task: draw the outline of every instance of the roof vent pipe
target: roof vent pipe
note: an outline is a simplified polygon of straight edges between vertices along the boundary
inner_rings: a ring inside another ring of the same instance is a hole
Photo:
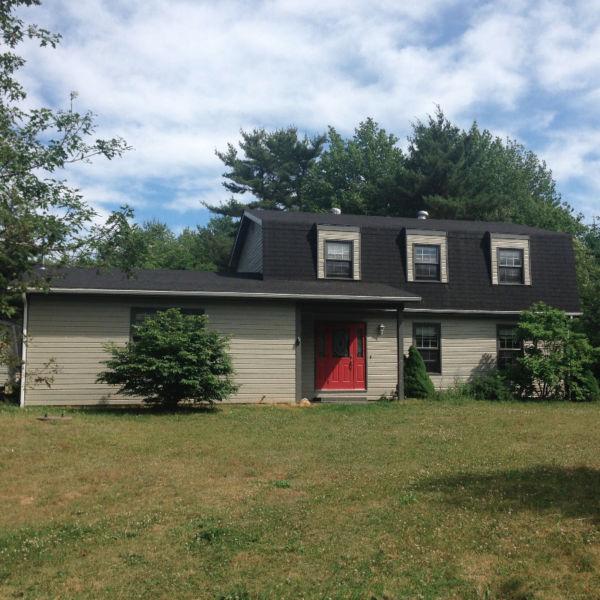
[[[337,215],[341,215],[341,209],[337,207],[332,207],[330,211],[331,213],[332,214]]]
[[[419,210],[417,214],[417,218],[420,220],[426,220],[429,216],[429,215],[428,211],[423,210]]]

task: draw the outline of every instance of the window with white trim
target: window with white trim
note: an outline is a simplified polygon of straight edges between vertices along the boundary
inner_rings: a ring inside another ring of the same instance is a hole
[[[516,326],[499,326],[497,328],[497,365],[498,369],[504,369],[508,368],[515,363],[517,358],[521,355],[522,349],[522,344],[517,335],[517,330]]]
[[[335,278],[346,278],[351,279],[353,276],[353,241],[348,241],[325,240],[325,273],[326,277]]]
[[[179,308],[182,314],[187,315],[202,315],[205,313],[204,309],[198,308],[184,308],[178,307],[166,306],[161,308],[155,307],[132,307],[130,315],[130,337],[131,341],[136,341],[135,328],[141,324],[148,317],[156,315],[160,311],[165,311],[171,308]]]
[[[440,324],[418,323],[414,323],[413,343],[423,358],[427,371],[433,373],[441,373],[441,328]]]
[[[523,249],[507,248],[498,248],[498,279],[499,283],[510,284],[524,284],[523,276],[524,254]]]
[[[414,277],[415,281],[440,281],[440,245],[416,244],[413,247],[414,271]]]

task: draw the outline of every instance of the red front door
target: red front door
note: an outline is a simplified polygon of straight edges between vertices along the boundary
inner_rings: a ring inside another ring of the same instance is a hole
[[[315,376],[315,389],[320,390],[366,390],[366,350],[365,327],[364,323],[327,322],[329,323],[315,323],[315,357],[316,361]]]

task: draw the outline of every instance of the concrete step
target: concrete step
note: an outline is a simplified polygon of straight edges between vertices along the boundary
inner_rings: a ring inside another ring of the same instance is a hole
[[[351,397],[321,397],[315,398],[315,402],[335,404],[366,404],[369,402],[366,397],[353,396]]]

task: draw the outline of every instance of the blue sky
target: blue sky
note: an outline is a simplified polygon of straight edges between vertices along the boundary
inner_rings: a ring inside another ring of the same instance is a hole
[[[121,135],[135,148],[122,159],[72,167],[66,175],[103,216],[124,202],[134,206],[138,220],[157,218],[177,229],[207,222],[208,215],[201,202],[220,203],[229,197],[221,185],[222,165],[213,152],[238,139],[240,128],[295,126],[309,133],[325,130],[328,124],[349,135],[357,124],[369,115],[404,141],[414,120],[425,117],[439,104],[451,120],[467,128],[474,119],[497,134],[519,140],[549,163],[564,199],[590,219],[600,214],[600,1],[525,1],[467,2],[459,0],[380,1],[306,0],[255,1],[147,0],[46,0],[40,8],[24,10],[23,17],[63,34],[63,41],[57,50],[39,49],[29,43],[21,50],[29,62],[21,74],[33,105],[66,106],[71,89],[78,91],[77,107],[98,113],[99,136]]]

